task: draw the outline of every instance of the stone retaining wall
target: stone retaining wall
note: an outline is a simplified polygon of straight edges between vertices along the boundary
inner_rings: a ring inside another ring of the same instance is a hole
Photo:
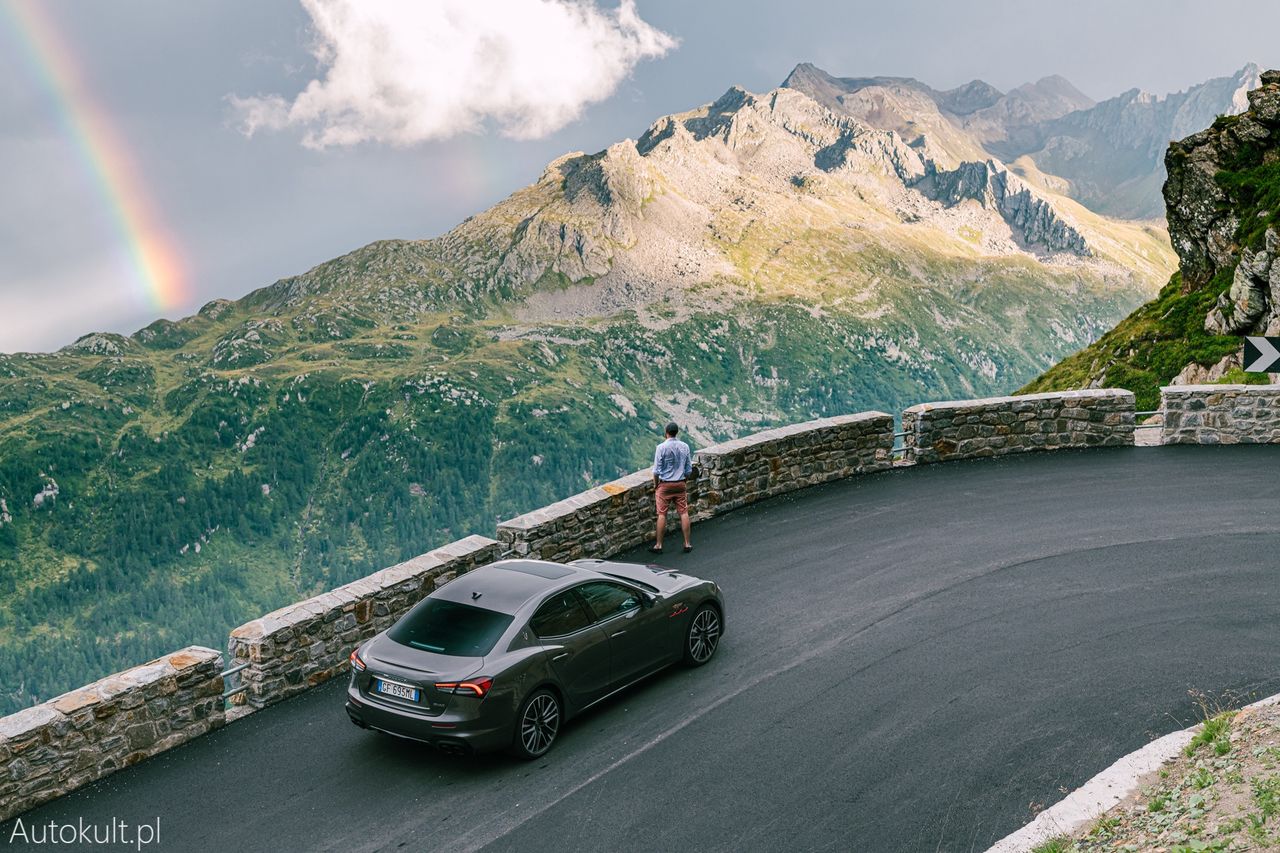
[[[921,404],[908,409],[903,413],[904,455],[906,462],[929,463],[958,459],[989,457],[1039,450],[1130,445],[1134,442],[1135,405],[1133,392],[1117,389],[1100,389]]]
[[[507,555],[559,560],[610,556],[648,540],[653,530],[653,483],[648,469],[502,523],[496,540],[474,535],[305,601],[293,604],[234,629],[227,644],[233,664],[248,664],[241,674],[244,690],[235,699],[245,712],[290,697],[347,670],[350,650],[392,624],[420,599],[458,574]],[[225,723],[219,653],[193,647],[0,720],[0,820]],[[925,404],[906,410],[903,420],[907,462],[929,462],[1043,449],[1133,444],[1134,396],[1128,391],[1101,390]],[[765,498],[826,481],[888,469],[892,464],[893,418],[881,412],[866,412],[772,429],[705,449],[696,455],[704,473],[690,489],[690,513],[705,518]],[[1261,424],[1261,406],[1231,406],[1249,409]]]
[[[653,534],[655,521],[653,476],[650,469],[645,469],[498,524],[497,536],[505,554],[517,557],[525,556],[562,562],[585,557],[605,557],[640,543]],[[689,487],[690,514],[699,514],[702,506],[700,483],[694,482]]]
[[[193,646],[103,679],[31,708],[0,718],[0,822],[6,819],[225,724],[221,654],[211,649]]]
[[[1280,443],[1280,386],[1234,385],[1193,385],[1161,388],[1162,444],[1211,444]]]
[[[766,497],[834,479],[886,469],[892,465],[893,417],[878,411],[823,419],[769,430],[704,449],[695,455],[703,475],[689,486],[690,515],[705,518]],[[607,557],[652,539],[655,521],[652,473],[648,468],[499,524],[497,536],[507,554],[562,561],[588,557]]]
[[[894,420],[889,414],[874,411],[823,419],[777,428],[713,446],[697,454],[703,466],[703,482],[698,485],[703,511],[709,514],[724,512],[774,495],[841,478],[888,469],[892,466],[892,451],[894,443]]]
[[[310,599],[293,604],[238,627],[230,635],[229,648],[232,664],[249,663],[240,675],[245,689],[235,700],[259,708],[295,695],[348,670],[351,650],[388,627],[422,598],[454,577],[498,558],[500,545],[494,540],[479,536],[470,536]]]

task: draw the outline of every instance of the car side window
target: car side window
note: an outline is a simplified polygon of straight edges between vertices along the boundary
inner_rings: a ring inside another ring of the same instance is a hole
[[[550,598],[539,607],[530,621],[530,626],[539,637],[561,636],[572,633],[586,627],[591,623],[591,619],[572,590],[567,590]]]
[[[577,588],[597,622],[639,607],[641,603],[639,595],[633,590],[618,584],[606,582],[591,582]]]

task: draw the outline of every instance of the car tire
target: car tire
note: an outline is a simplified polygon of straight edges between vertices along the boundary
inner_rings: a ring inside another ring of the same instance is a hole
[[[696,667],[701,666],[709,662],[716,652],[722,631],[722,623],[719,611],[711,604],[703,604],[695,613],[689,623],[684,644],[684,662],[687,666]]]
[[[558,696],[551,690],[544,688],[532,692],[519,707],[510,753],[516,757],[525,760],[535,760],[545,755],[554,745],[563,722],[563,706]]]

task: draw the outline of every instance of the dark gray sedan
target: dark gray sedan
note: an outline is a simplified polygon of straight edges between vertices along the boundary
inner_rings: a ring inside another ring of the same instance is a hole
[[[353,650],[346,711],[356,725],[422,741],[451,752],[507,750],[524,759],[538,758],[550,749],[567,719],[664,667],[679,662],[698,667],[712,659],[724,631],[724,604],[717,584],[662,567],[592,560],[563,564],[532,560],[507,560],[477,568],[434,591],[387,630]]]

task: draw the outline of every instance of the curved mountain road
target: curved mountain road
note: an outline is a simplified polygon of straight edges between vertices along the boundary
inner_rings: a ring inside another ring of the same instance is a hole
[[[694,553],[665,555],[663,562],[719,581],[728,603],[728,632],[716,660],[700,671],[668,670],[573,723],[548,758],[528,765],[501,757],[457,758],[351,726],[342,708],[345,678],[278,705],[23,816],[31,822],[161,821],[160,850],[319,850],[586,851],[755,850],[980,851],[1116,759],[1158,735],[1197,721],[1191,690],[1240,702],[1280,690],[1280,447],[1172,447],[1068,452],[902,469],[813,488],[737,511],[696,526]]]

